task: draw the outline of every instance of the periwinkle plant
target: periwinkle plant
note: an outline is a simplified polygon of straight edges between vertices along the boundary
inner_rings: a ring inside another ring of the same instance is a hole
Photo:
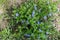
[[[48,27],[50,27],[50,28],[54,26],[51,25],[51,21],[48,21],[49,18],[50,18],[50,16],[52,16],[52,14],[57,11],[55,11],[56,10],[56,6],[53,7],[54,3],[51,3],[51,0],[48,1],[47,0],[43,0],[43,1],[42,0],[37,0],[37,2],[33,1],[32,0],[28,1],[20,5],[19,7],[17,7],[16,9],[15,8],[13,8],[14,10],[11,11],[14,11],[15,10],[15,12],[12,12],[12,14],[11,15],[15,15],[16,16],[16,19],[15,20],[13,20],[13,23],[10,21],[10,28],[12,24],[13,24],[15,29],[13,30],[11,27],[11,31],[14,32],[14,35],[16,37],[16,39],[19,39],[20,38],[20,39],[23,39],[25,37],[25,38],[29,38],[35,40],[35,39],[39,39],[40,40],[41,39],[41,40],[46,40],[47,39],[45,35],[50,33],[52,33],[51,35],[53,35],[54,29],[53,29],[47,32],[47,30],[49,29]],[[13,18],[11,18],[11,20],[14,19],[14,16],[13,16]],[[16,31],[14,31],[14,30],[19,30],[16,32]],[[17,24],[15,24],[18,21],[18,23]],[[17,11],[18,13],[16,13]],[[37,35],[40,35],[40,36]],[[36,38],[39,37],[39,38]],[[47,4],[49,4],[47,5]],[[51,12],[53,12],[51,13]],[[46,21],[46,20],[48,20]],[[50,12],[50,13],[49,12]],[[49,17],[48,16],[49,16]],[[52,30],[53,30],[53,31]],[[17,36],[17,37],[16,36]],[[49,36],[48,37],[49,37]]]

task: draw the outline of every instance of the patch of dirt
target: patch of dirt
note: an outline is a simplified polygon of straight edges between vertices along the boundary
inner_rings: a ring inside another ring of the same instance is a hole
[[[10,8],[12,6],[17,6],[18,3],[19,5],[23,2],[28,1],[26,0],[8,0],[4,3],[2,4],[4,5],[0,5],[0,30],[6,28],[6,27],[8,23],[4,18],[4,15],[2,15],[6,12],[6,8]],[[3,19],[4,19],[4,20],[3,21]]]
[[[58,31],[60,31],[60,13],[54,13],[54,17],[55,19],[53,24],[57,30]],[[57,5],[58,9],[57,11],[60,11],[60,3]],[[57,0],[51,0],[54,2],[59,1]]]
[[[7,21],[5,19],[3,22],[4,15],[3,15],[5,11],[5,10],[1,5],[0,8],[0,29],[1,27],[0,31],[2,28],[5,28],[7,24]]]
[[[55,20],[55,24],[58,31],[60,31],[60,12],[56,14],[55,15],[56,19]],[[59,9],[58,10],[60,11],[60,3],[58,6]]]

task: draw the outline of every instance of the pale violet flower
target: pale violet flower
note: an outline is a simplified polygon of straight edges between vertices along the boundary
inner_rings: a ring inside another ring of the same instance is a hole
[[[16,16],[19,16],[18,12],[17,14],[16,12]]]
[[[40,24],[40,21],[36,22],[39,24]]]
[[[34,9],[37,10],[37,6],[38,5],[34,4]]]
[[[40,28],[39,31],[39,32],[43,32]]]
[[[52,13],[49,13],[48,16],[52,16]]]
[[[44,16],[44,20],[48,19],[47,18],[47,16]]]
[[[49,34],[49,32],[46,32],[46,34]]]
[[[25,34],[24,37],[29,38],[30,38],[30,34]]]
[[[33,17],[34,17],[35,11],[33,9],[32,16]]]

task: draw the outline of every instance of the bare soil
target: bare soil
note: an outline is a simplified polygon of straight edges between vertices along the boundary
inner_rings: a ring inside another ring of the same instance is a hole
[[[60,31],[60,12],[59,13],[55,14],[56,19],[55,20],[55,24],[58,31]],[[60,4],[58,4],[58,6],[59,12],[60,10]]]

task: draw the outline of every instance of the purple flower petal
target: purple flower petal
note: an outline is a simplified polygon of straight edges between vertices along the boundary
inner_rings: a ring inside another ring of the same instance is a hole
[[[38,21],[38,24],[40,24],[40,21]]]
[[[16,16],[19,16],[18,12],[17,14],[16,12]]]
[[[34,8],[36,11],[37,9],[37,5],[35,3]]]
[[[33,9],[32,16],[33,17],[34,17],[35,11]]]
[[[52,13],[49,13],[48,16],[52,16]]]
[[[39,28],[39,32],[42,32],[41,28],[40,30]]]
[[[46,34],[49,34],[49,32],[46,32]]]
[[[29,38],[30,38],[30,35],[29,34],[25,34],[24,37]]]
[[[44,20],[48,19],[47,18],[47,16],[44,16]]]

